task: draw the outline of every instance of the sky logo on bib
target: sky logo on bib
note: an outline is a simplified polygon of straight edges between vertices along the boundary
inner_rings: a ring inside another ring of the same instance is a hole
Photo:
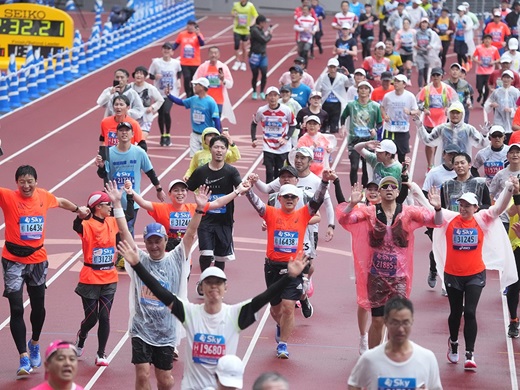
[[[395,378],[379,377],[378,380],[378,390],[416,390],[416,378]]]

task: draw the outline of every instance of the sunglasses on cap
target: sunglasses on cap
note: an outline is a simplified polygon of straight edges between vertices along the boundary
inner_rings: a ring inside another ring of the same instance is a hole
[[[284,199],[290,199],[292,200],[298,198],[298,196],[290,194],[287,194],[282,196]]]
[[[117,130],[120,131],[131,131],[132,129],[132,125],[128,122],[122,122],[117,126]]]
[[[397,185],[393,184],[385,184],[381,186],[381,189],[385,190],[389,189],[391,190],[395,190],[399,187]]]

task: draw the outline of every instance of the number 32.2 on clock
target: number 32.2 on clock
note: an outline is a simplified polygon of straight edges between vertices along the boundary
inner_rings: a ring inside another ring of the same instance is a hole
[[[0,35],[37,36],[41,36],[64,37],[64,21],[35,20],[33,19],[22,19],[0,18]]]

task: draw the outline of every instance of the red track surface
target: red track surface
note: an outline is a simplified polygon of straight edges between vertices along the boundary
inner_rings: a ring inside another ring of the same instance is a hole
[[[2,119],[1,123],[4,159],[0,161],[0,181],[4,187],[14,188],[14,171],[20,164],[32,164],[38,169],[40,186],[83,205],[89,193],[102,187],[91,161],[97,153],[99,124],[104,111],[93,108],[100,91],[111,83],[113,70],[122,66],[132,71],[136,65],[149,65],[152,58],[160,55],[160,42],[152,47],[142,50]],[[289,346],[291,360],[282,361],[275,359],[274,322],[268,317],[264,328],[259,328],[264,311],[259,312],[259,321],[242,333],[238,355],[243,358],[257,330],[259,337],[247,364],[244,388],[250,388],[257,375],[266,370],[276,370],[288,377],[293,389],[345,389],[348,376],[358,357],[358,336],[350,236],[338,226],[333,242],[327,243],[321,238],[314,283],[317,288],[312,299],[315,311],[312,319],[304,319],[298,312],[296,328]],[[476,359],[479,368],[476,374],[465,373],[461,364],[449,365],[445,357],[446,351],[448,304],[438,289],[432,291],[427,285],[429,240],[418,231],[416,242],[416,266],[412,296],[416,309],[412,340],[434,351],[438,360],[445,389],[512,389],[504,319],[496,274],[490,274],[479,307],[479,334],[476,347]],[[50,211],[46,245],[50,258],[47,297],[47,317],[41,342],[44,346],[56,338],[74,340],[82,315],[81,301],[74,291],[82,259],[71,261],[80,249],[80,241],[72,230],[73,215],[62,210]],[[130,362],[130,343],[124,340],[128,322],[128,277],[122,273],[111,318],[112,330],[107,349],[112,360],[106,371],[93,366],[97,343],[95,327],[91,333],[79,365],[78,384],[97,389],[126,389],[134,387],[134,370]],[[238,259],[226,268],[229,279],[226,301],[232,303],[251,297],[264,289],[263,266],[265,235],[260,229],[260,220],[244,197],[236,201],[235,245]],[[174,106],[173,147],[165,148],[158,147],[158,130],[154,125],[149,142],[149,152],[156,171],[164,175],[163,184],[182,176],[189,163],[188,158],[178,159],[187,149],[190,130],[188,111]],[[250,117],[261,103],[249,100],[250,71],[234,73],[235,85],[230,94],[239,124],[228,126],[243,156],[236,166],[244,176],[259,157],[260,149],[251,149],[249,139]],[[7,299],[0,300],[0,344],[3,350],[0,365],[0,389],[28,389],[43,381],[43,368],[38,369],[25,380],[15,381],[18,356],[5,321],[9,316]],[[272,25],[279,25],[269,46],[269,67],[273,70],[267,85],[277,85],[278,77],[293,63],[294,35],[289,17],[272,17]],[[229,17],[212,16],[199,22],[209,44],[221,47],[221,60],[232,63],[233,53]],[[327,53],[310,62],[309,70],[315,77],[323,70],[332,48],[334,35],[327,29],[324,41]],[[420,144],[413,178],[421,185],[425,169],[425,162]],[[348,194],[348,155],[339,155],[338,171]],[[179,388],[186,353],[181,347],[181,361],[174,366],[175,388]],[[199,272],[196,253],[189,294],[195,302],[194,287]],[[138,216],[137,233],[152,219],[142,212]],[[482,108],[476,108],[470,117],[473,124],[482,123]],[[153,191],[144,196],[153,200]],[[29,316],[26,312],[26,322],[30,330]],[[519,370],[518,363],[513,361],[512,366]],[[261,165],[254,170],[263,173]],[[517,351],[517,339],[512,343]]]

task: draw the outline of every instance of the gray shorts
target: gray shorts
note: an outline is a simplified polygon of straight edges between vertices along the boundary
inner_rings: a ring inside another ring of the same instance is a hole
[[[115,295],[117,287],[117,283],[103,284],[90,284],[78,283],[77,288],[76,286],[75,292],[82,297],[87,299],[91,299],[98,300],[102,296],[106,296]]]
[[[481,272],[473,275],[465,276],[457,276],[446,273],[444,273],[444,282],[446,286],[456,289],[460,291],[465,291],[465,286],[474,285],[482,287],[485,287],[486,283],[486,270]]]
[[[3,295],[6,296],[10,293],[20,291],[23,287],[24,282],[30,286],[39,286],[46,283],[46,278],[48,270],[48,262],[47,260],[43,262],[35,264],[26,264],[17,262],[2,258],[2,263],[4,278],[4,291]]]

